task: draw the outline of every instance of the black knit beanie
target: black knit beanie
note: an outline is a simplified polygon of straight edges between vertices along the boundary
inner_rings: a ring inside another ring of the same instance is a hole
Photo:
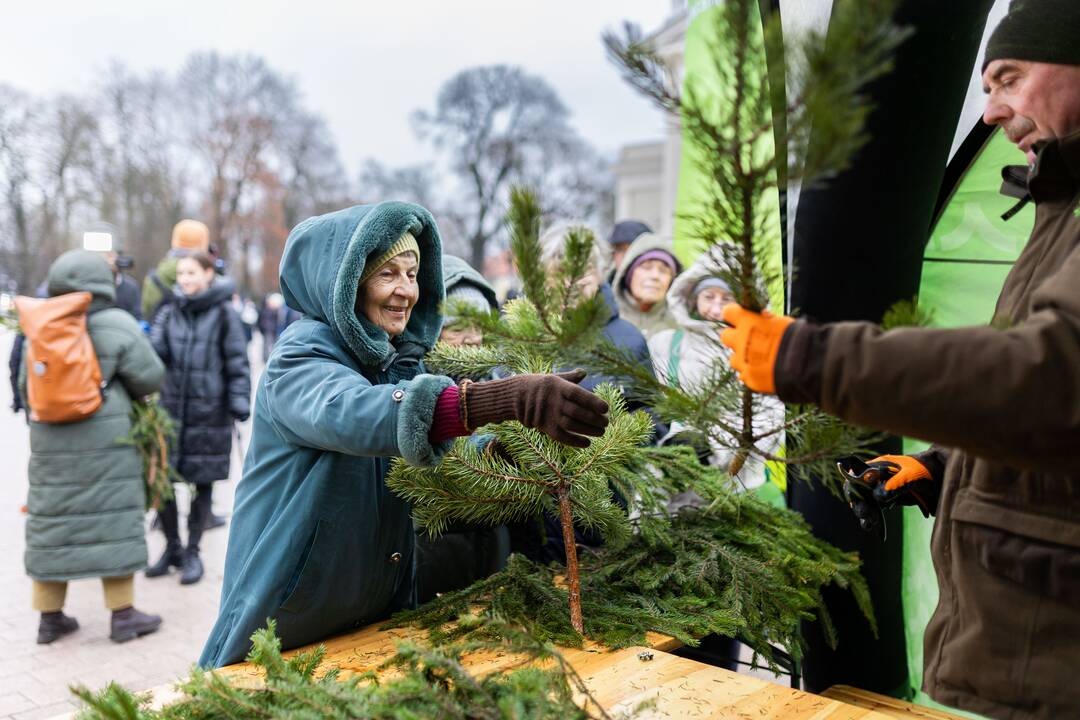
[[[989,38],[981,70],[984,71],[991,60],[1008,59],[1067,65],[1080,65],[1080,0],[1012,0],[1008,12],[995,29]]]

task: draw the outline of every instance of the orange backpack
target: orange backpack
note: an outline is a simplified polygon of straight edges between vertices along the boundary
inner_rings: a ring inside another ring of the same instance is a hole
[[[83,420],[98,410],[103,400],[102,372],[87,327],[87,314],[92,295],[88,292],[76,292],[45,299],[18,296],[15,301],[20,325],[26,338],[27,399],[33,421],[48,423],[68,423]]]

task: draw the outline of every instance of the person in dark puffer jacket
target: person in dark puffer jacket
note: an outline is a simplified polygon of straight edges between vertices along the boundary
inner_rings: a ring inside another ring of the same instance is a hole
[[[246,420],[250,411],[250,375],[243,321],[231,304],[233,281],[215,275],[214,259],[202,252],[178,260],[176,297],[160,309],[151,334],[152,345],[168,368],[160,402],[177,422],[178,439],[170,460],[181,476],[195,488],[188,517],[188,544],[185,550],[180,541],[178,511],[175,500],[168,502],[158,514],[167,540],[167,547],[161,558],[145,572],[149,578],[167,574],[170,566],[181,568],[181,584],[193,584],[202,578],[203,568],[198,547],[210,508],[212,482],[229,476],[232,442],[233,422]]]

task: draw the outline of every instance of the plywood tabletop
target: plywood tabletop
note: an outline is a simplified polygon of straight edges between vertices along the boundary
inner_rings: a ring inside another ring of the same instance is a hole
[[[848,702],[846,697],[826,697],[796,690],[755,677],[725,670],[665,652],[678,647],[678,642],[666,636],[649,635],[649,647],[634,647],[611,651],[594,644],[561,650],[564,658],[582,679],[592,701],[613,716],[636,711],[636,718],[719,718],[739,720],[889,720],[898,717],[939,719],[939,715],[896,715],[880,702],[877,707]],[[321,642],[327,649],[325,667],[339,667],[345,675],[373,670],[394,653],[396,641],[423,638],[424,632],[412,629],[381,630],[375,625]],[[467,658],[464,664],[474,672],[484,674],[505,669],[520,662],[520,658],[506,653],[481,653]],[[251,665],[242,662],[216,671],[244,684],[259,685],[261,673]],[[159,707],[179,698],[172,686],[154,689],[153,705]],[[579,692],[578,702],[590,702]],[[306,648],[301,648],[285,653],[287,657]],[[844,692],[859,693],[853,688]]]
[[[665,652],[678,647],[678,642],[666,636],[653,634],[648,637],[649,647],[634,647],[611,651],[589,642],[582,648],[562,649],[563,657],[580,675],[595,702],[613,715],[637,709],[643,718],[732,718],[740,720],[762,720],[769,718],[800,720],[888,720],[889,716],[870,709],[792,689],[753,677],[710,666]],[[424,632],[412,629],[379,630],[377,626],[371,626],[326,641],[326,665],[340,667],[344,674],[371,671],[394,653],[395,642],[406,639],[422,639]],[[505,668],[515,663],[515,656],[499,653],[489,653],[468,657],[465,663],[472,671],[483,674]],[[259,671],[245,663],[224,668],[218,672],[258,682]],[[643,661],[642,653],[652,658]]]

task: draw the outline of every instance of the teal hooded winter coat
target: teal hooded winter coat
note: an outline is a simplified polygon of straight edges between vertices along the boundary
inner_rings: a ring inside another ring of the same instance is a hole
[[[216,668],[245,658],[252,633],[273,617],[284,648],[296,647],[372,622],[415,603],[414,534],[408,505],[390,493],[383,482],[392,457],[400,457],[417,466],[438,463],[450,444],[431,445],[428,438],[436,399],[452,382],[449,377],[425,374],[420,358],[436,341],[442,325],[438,310],[443,298],[440,239],[433,217],[420,206],[389,201],[373,206],[359,206],[309,219],[291,231],[281,262],[280,283],[287,304],[305,316],[286,329],[275,345],[257,391],[250,446],[237,490],[218,617],[198,663]],[[358,281],[367,259],[378,257],[407,230],[417,238],[421,254],[418,273],[419,297],[402,337],[393,338],[354,311]]]
[[[101,256],[82,249],[63,253],[51,266],[48,275],[49,296],[85,291],[92,294],[87,326],[105,383],[103,403],[95,413],[82,421],[64,424],[30,422],[29,488],[27,506],[25,565],[27,574],[36,580],[63,581],[89,577],[125,577],[146,566],[147,554],[144,525],[145,503],[142,462],[135,448],[122,442],[131,430],[131,401],[159,390],[166,370],[132,315],[114,306],[115,288],[112,271]],[[25,398],[25,363],[20,370],[21,390]]]

